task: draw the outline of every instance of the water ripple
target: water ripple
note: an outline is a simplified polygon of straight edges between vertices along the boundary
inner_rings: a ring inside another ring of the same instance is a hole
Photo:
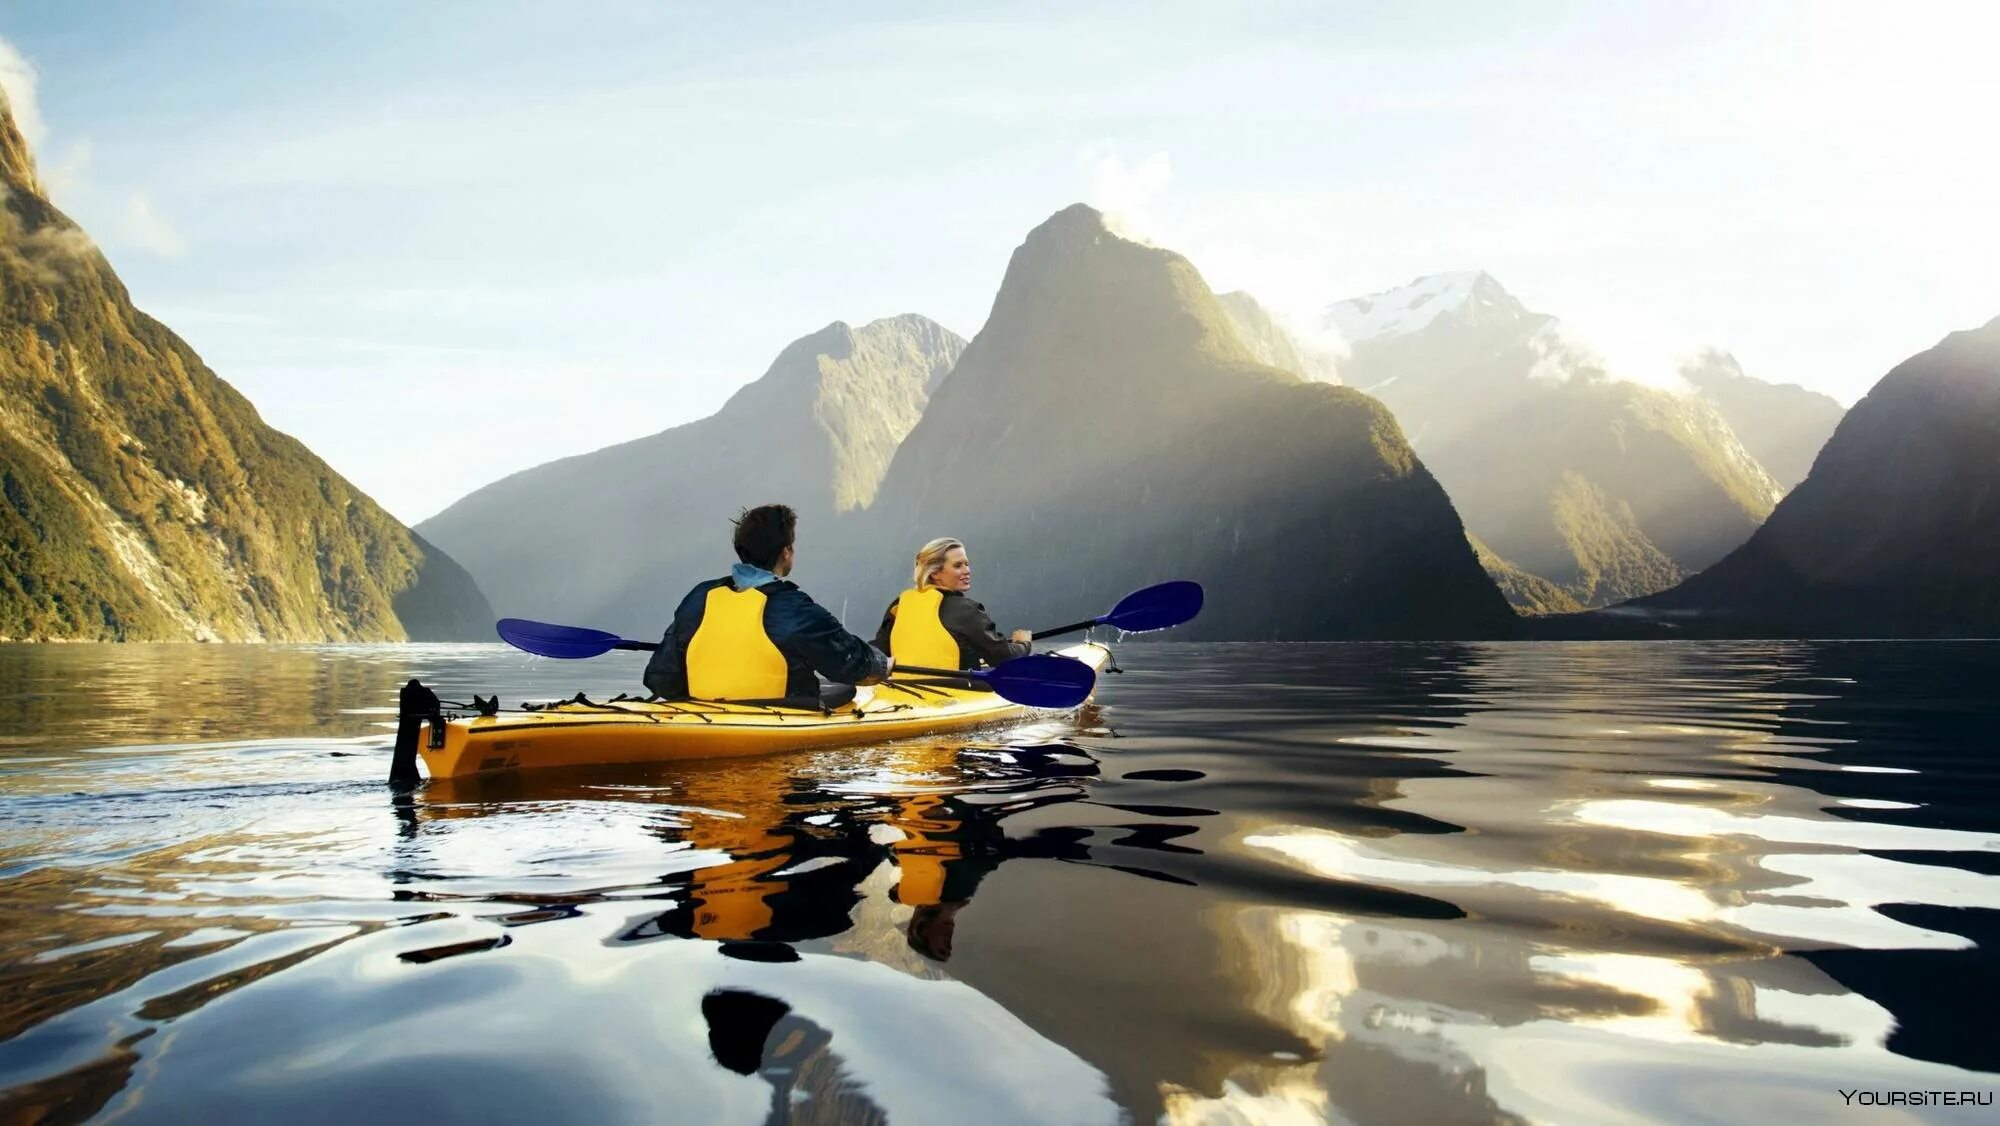
[[[1127,645],[1099,708],[987,737],[639,770],[558,772],[387,791],[384,708],[404,678],[527,699],[630,688],[638,662],[540,663],[494,647],[0,647],[0,1017],[0,1118],[213,1118],[243,1105],[298,1121],[486,1116],[655,1121],[663,1105],[695,1120],[1212,1121],[1719,1121],[1840,1113],[1839,1088],[1993,1091],[2000,1083],[1984,1006],[2000,976],[2000,813],[1990,741],[2000,646],[1972,644]]]

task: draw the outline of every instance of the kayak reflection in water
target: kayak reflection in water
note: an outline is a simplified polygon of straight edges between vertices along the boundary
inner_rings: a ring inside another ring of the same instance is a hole
[[[766,505],[742,511],[734,522],[733,545],[739,560],[729,576],[700,582],[683,598],[642,678],[653,694],[668,700],[798,701],[811,706],[837,707],[853,698],[852,685],[879,683],[894,664],[883,653],[847,631],[833,615],[787,579],[795,559],[796,513],[786,505]],[[816,673],[839,686],[823,695]]]
[[[967,597],[973,573],[963,542],[952,538],[938,538],[927,543],[916,553],[912,588],[903,592],[885,611],[874,645],[904,664],[952,668],[996,667],[1008,660],[1030,654],[1032,635],[1029,630],[1015,630],[1010,637],[1002,637],[982,604]]]
[[[904,836],[889,846],[900,871],[892,896],[896,902],[914,908],[906,931],[909,946],[933,961],[944,962],[950,959],[958,911],[969,902],[979,882],[1013,852],[997,817],[960,801],[953,795],[920,795],[899,800],[897,810],[885,822]],[[1080,859],[1089,855],[1079,842],[1066,842]],[[1027,807],[1050,803],[1033,801]]]
[[[1022,774],[1004,786],[967,791],[864,795],[836,806],[800,800],[805,794],[749,785],[739,776],[719,776],[713,796],[694,783],[680,797],[690,805],[723,808],[742,817],[700,817],[672,834],[698,850],[724,852],[728,860],[673,877],[686,890],[673,908],[623,932],[620,941],[642,941],[672,936],[727,942],[798,943],[848,932],[865,883],[887,861],[898,869],[890,900],[912,909],[905,937],[910,947],[935,962],[951,957],[957,916],[987,874],[1009,859],[1038,858],[1090,864],[1089,827],[1046,827],[1019,839],[1008,837],[1001,822],[1012,814],[1084,798],[1084,792],[1057,780],[1097,775],[1097,764],[1037,748],[1008,749],[1005,769]],[[746,806],[744,792],[769,792],[769,801]]]

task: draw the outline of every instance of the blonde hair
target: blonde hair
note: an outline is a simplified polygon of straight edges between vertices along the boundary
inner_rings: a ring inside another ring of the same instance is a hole
[[[943,568],[948,552],[954,549],[964,550],[964,543],[954,538],[945,537],[934,539],[923,545],[916,554],[913,582],[916,589],[921,590],[927,586],[930,578]]]

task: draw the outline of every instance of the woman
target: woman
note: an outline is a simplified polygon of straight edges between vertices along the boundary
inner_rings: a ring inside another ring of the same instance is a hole
[[[1031,632],[1015,629],[1010,639],[1001,637],[982,605],[965,596],[971,584],[971,567],[962,541],[942,537],[926,543],[916,556],[913,589],[903,592],[886,611],[874,643],[901,664],[967,669],[990,666],[1030,653]]]

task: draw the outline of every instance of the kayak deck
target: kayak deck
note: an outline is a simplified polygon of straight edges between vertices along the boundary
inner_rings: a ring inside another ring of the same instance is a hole
[[[529,713],[454,718],[447,723],[442,747],[421,746],[421,756],[432,778],[459,778],[497,772],[568,766],[625,764],[739,757],[818,747],[872,743],[990,725],[1027,716],[1033,711],[990,692],[933,686],[888,684],[859,688],[854,702],[830,712],[709,701],[568,703]],[[1111,652],[1100,644],[1082,644],[1056,651],[1100,669],[1108,663]]]

